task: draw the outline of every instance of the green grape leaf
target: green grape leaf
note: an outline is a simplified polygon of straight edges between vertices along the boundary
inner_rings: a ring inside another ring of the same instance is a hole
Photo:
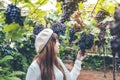
[[[27,7],[28,8],[35,8],[35,5],[33,3],[29,2],[30,3],[27,3],[21,7],[23,8]]]
[[[17,76],[25,74],[24,72],[20,71],[15,71],[10,75],[14,76],[17,75],[15,76],[19,75]]]
[[[5,18],[4,13],[5,12],[0,12],[0,23],[4,23]]]
[[[114,14],[115,9],[115,5],[114,4],[110,4],[104,9],[107,11],[112,15]]]
[[[9,77],[9,80],[22,80],[20,78],[13,76],[14,77]]]
[[[82,2],[81,2],[77,5],[79,5],[79,9],[82,10],[84,9]]]
[[[7,40],[11,39],[12,35],[12,32],[6,32],[5,36]]]
[[[11,1],[15,3],[15,1],[18,2],[27,3],[31,1],[32,0],[13,0]]]
[[[11,38],[13,42],[14,41],[21,42],[23,38],[23,37],[22,33],[18,32],[19,33],[14,33]]]
[[[0,63],[3,63],[9,60],[13,59],[13,57],[8,55],[4,57],[0,60]]]
[[[13,23],[9,25],[7,25],[5,26],[2,31],[5,32],[15,31],[19,29],[20,25],[19,27],[19,24]]]
[[[61,3],[59,2],[57,2],[56,7],[58,12],[61,13],[62,13],[61,7]]]
[[[47,0],[38,0],[38,1],[34,3],[36,4],[40,4],[41,6],[47,3],[49,1]]]
[[[0,65],[0,71],[2,71],[2,67]]]

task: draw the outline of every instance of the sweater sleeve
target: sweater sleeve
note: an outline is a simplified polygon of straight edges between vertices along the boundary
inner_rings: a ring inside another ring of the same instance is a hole
[[[26,75],[26,80],[41,80],[40,76],[41,78],[40,74],[40,70],[39,67],[37,63],[33,62],[29,67]]]
[[[74,66],[71,71],[71,72],[68,70],[60,58],[57,59],[61,62],[60,63],[62,66],[65,72],[67,80],[77,80],[78,75],[80,74],[81,66],[82,62],[78,60],[76,60]]]

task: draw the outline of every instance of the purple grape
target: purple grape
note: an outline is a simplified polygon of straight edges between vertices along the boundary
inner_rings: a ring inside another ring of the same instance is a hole
[[[7,24],[11,24],[13,22],[17,23],[22,26],[23,26],[23,19],[21,15],[21,10],[17,7],[15,6],[17,5],[9,4],[4,14],[5,14],[6,19],[5,20],[6,25]]]

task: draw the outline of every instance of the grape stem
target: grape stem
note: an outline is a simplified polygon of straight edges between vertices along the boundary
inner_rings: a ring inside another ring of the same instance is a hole
[[[17,0],[15,0],[15,6],[17,4]]]
[[[38,7],[30,14],[32,15],[37,9],[38,11],[38,9],[41,5],[42,4],[47,0],[44,0],[44,1],[40,3]]]
[[[94,7],[91,13],[91,16],[94,16],[92,15],[98,4],[99,0],[97,0],[97,2]]]

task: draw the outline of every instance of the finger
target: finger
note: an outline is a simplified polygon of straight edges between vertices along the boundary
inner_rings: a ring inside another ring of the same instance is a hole
[[[85,55],[89,54],[87,53],[89,52],[85,51]]]
[[[81,52],[82,51],[78,51],[79,55]]]

